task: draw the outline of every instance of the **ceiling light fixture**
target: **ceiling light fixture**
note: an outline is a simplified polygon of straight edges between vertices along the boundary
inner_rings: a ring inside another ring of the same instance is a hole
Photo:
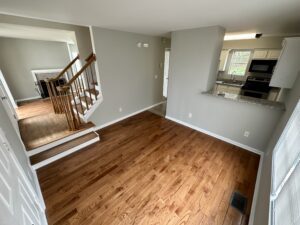
[[[253,39],[257,38],[257,34],[255,33],[241,33],[243,34],[239,33],[241,34],[227,34],[224,36],[224,40],[226,41],[233,40],[240,40],[249,39]]]

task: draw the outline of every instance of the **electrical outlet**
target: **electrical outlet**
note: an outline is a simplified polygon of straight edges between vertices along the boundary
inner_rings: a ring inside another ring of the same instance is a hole
[[[250,133],[249,131],[245,131],[244,133],[244,137],[249,137]]]
[[[192,118],[192,114],[191,111],[188,115],[189,118]]]
[[[122,112],[123,111],[122,107],[119,107],[119,112]]]

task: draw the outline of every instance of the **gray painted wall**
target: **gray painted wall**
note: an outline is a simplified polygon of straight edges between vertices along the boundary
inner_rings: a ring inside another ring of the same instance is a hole
[[[163,82],[163,69],[161,65],[163,61],[165,47],[160,37],[155,37],[125,32],[111,30],[93,27],[93,36],[96,50],[98,67],[99,67],[101,85],[104,101],[92,116],[91,120],[98,126],[102,125],[106,123],[125,116],[159,102],[163,100],[162,92]],[[137,42],[149,43],[149,48],[137,48]],[[123,111],[119,112],[121,106]],[[155,75],[159,76],[155,80]]]
[[[271,185],[271,178],[272,154],[275,146],[289,119],[298,102],[300,99],[300,73],[298,78],[293,87],[288,93],[286,99],[286,110],[280,120],[276,128],[273,133],[273,135],[268,145],[267,152],[265,156],[261,178],[260,185],[258,200],[255,217],[254,225],[268,225],[269,206]]]
[[[35,89],[34,82],[31,70],[40,69],[50,69],[63,68],[70,62],[66,43],[59,42],[41,41],[10,38],[0,38],[0,67],[12,93],[15,100],[35,97],[39,96]]]
[[[3,23],[7,23],[20,25],[33,26],[48,28],[65,30],[74,31],[76,37],[79,53],[81,57],[81,61],[83,62],[86,57],[92,52],[92,46],[91,41],[90,32],[88,27],[74,25],[61,23],[47,21],[35,19],[26,18],[22,17],[6,15],[0,14],[0,22]]]
[[[33,180],[33,175],[28,163],[28,159],[26,155],[25,156],[25,151],[23,145],[14,128],[13,127],[1,101],[0,102],[0,126],[4,131],[9,142],[19,162],[24,170],[25,174],[27,175],[33,186],[35,189],[35,184]]]
[[[219,27],[209,27],[206,28],[178,31],[172,33],[170,68],[168,97],[167,108],[167,116],[168,116],[230,139],[237,142],[262,151],[266,150],[267,144],[280,117],[283,112],[258,105],[236,102],[209,96],[202,95],[201,92],[210,89],[214,84],[216,77],[219,57],[223,42],[224,30]],[[250,136],[247,138],[243,136],[245,130],[250,131]],[[192,118],[188,117],[189,112],[193,114]]]

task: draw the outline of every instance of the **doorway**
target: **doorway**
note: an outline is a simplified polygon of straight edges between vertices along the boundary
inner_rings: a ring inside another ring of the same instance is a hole
[[[165,49],[164,62],[164,70],[163,87],[163,95],[166,99],[167,98],[168,90],[168,83],[169,73],[170,57],[170,49]]]

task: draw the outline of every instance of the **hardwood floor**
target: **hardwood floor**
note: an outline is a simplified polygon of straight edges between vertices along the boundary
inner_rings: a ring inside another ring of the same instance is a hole
[[[68,136],[83,130],[94,126],[93,123],[82,124],[81,129],[76,131],[70,131],[64,114],[54,114],[50,100],[38,100],[33,102],[27,103],[23,105],[18,108],[18,115],[23,118],[18,121],[21,136],[27,150],[31,150],[33,149],[52,142]]]
[[[156,225],[194,225],[205,224],[218,225],[241,224],[242,216],[237,210],[229,206],[230,197],[233,191],[238,191],[248,197],[247,215],[250,211],[259,161],[259,156],[234,146],[165,119],[149,112],[145,112],[99,131],[100,133],[101,141],[81,151],[53,163],[37,171],[47,209],[47,216],[50,225],[66,224],[79,225],[111,225],[120,224],[127,225],[131,224]]]

